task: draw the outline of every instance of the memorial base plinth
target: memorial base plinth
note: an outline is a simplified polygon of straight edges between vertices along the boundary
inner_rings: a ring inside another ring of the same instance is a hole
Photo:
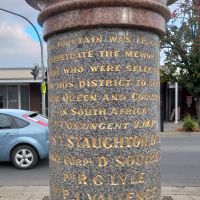
[[[172,200],[174,199],[170,196],[164,196],[163,195],[162,200]],[[41,200],[50,200],[49,197],[50,196],[43,196],[45,197]]]

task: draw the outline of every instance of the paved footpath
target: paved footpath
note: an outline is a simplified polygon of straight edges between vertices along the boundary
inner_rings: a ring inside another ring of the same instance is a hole
[[[1,187],[0,185],[0,200],[41,200],[46,196],[48,195],[49,191],[49,187],[47,186],[5,186]],[[162,193],[166,200],[200,200],[200,187],[163,187],[162,189]]]

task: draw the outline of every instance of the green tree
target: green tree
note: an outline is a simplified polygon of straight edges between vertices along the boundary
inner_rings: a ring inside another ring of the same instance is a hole
[[[183,85],[195,99],[197,117],[200,121],[200,25],[200,4],[199,0],[180,0],[175,3],[176,7],[172,14],[172,18],[169,23],[167,27],[167,33],[162,42],[161,49],[162,47],[166,56],[164,69],[161,72],[161,81],[165,81],[178,82]]]

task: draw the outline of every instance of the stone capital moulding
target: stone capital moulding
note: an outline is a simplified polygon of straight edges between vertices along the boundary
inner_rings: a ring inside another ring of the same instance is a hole
[[[120,28],[125,27],[133,28],[134,27],[142,29],[147,29],[159,34],[160,35],[165,32],[165,25],[166,21],[170,18],[170,12],[166,4],[167,4],[166,0],[100,0],[26,0],[26,2],[35,8],[41,11],[38,20],[39,24],[43,26],[44,39],[47,39],[49,35],[67,30],[91,28],[100,27],[116,27]]]

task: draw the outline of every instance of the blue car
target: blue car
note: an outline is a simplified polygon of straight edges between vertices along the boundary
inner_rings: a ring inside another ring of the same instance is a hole
[[[0,109],[0,161],[12,161],[15,167],[19,169],[28,169],[32,168],[37,164],[40,159],[48,158],[49,147],[48,134],[49,136],[48,122],[47,118],[35,112],[22,110],[12,109]]]

